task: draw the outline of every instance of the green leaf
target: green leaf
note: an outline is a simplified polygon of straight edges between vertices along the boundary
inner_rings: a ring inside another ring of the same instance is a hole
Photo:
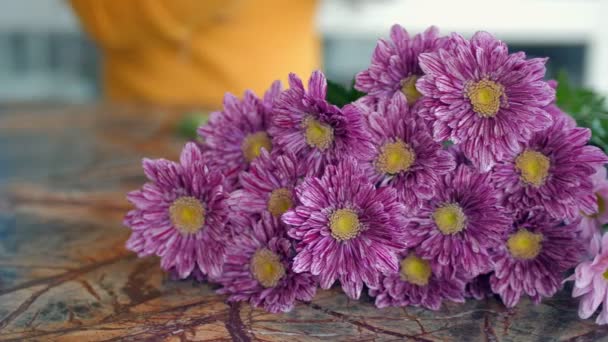
[[[362,97],[366,95],[366,93],[360,91],[354,88],[356,79],[354,79],[351,81],[350,92],[350,96],[351,102],[355,101]]]
[[[589,89],[573,86],[570,82],[565,72],[561,71],[557,76],[558,86],[556,92],[556,103],[563,111],[571,115],[576,121],[579,126],[590,128],[592,132],[591,143],[600,147],[605,151],[608,151],[608,108],[606,105],[606,98],[595,92]]]
[[[183,116],[183,118],[178,122],[177,127],[177,133],[182,137],[190,140],[194,140],[198,138],[197,129],[202,125],[206,123],[208,119],[208,114],[201,112],[193,112]]]
[[[327,91],[326,100],[330,103],[335,105],[341,107],[348,103],[349,103],[349,92],[347,88],[342,85],[332,81],[328,80],[327,83]]]
[[[359,91],[354,88],[354,79],[351,83],[350,87],[346,87],[334,81],[328,80],[326,100],[330,103],[340,107],[353,102],[365,95],[365,93]]]

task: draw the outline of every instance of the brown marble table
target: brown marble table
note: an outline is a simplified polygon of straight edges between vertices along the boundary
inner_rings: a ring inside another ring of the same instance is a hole
[[[320,340],[343,341],[389,341],[408,340],[433,341],[501,341],[608,340],[608,328],[595,325],[592,320],[580,321],[575,313],[577,304],[565,290],[537,307],[525,299],[513,310],[507,310],[495,299],[447,305],[438,313],[414,308],[376,309],[368,297],[358,301],[349,300],[336,289],[320,291],[311,303],[301,303],[289,314],[275,315],[252,309],[248,304],[227,305],[224,297],[214,294],[214,286],[197,284],[191,281],[172,281],[161,271],[155,258],[138,259],[123,247],[129,231],[121,225],[122,216],[130,208],[124,197],[125,191],[139,187],[144,180],[140,166],[141,156],[175,158],[183,142],[172,133],[175,113],[169,110],[107,106],[61,107],[18,107],[0,108],[0,341],[18,340],[63,341],[131,340],[304,341]]]

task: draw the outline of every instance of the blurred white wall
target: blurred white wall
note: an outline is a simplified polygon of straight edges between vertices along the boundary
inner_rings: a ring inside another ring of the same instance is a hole
[[[79,30],[77,20],[72,14],[69,4],[63,0],[3,0],[0,2],[2,10],[0,12],[0,30],[11,30],[16,29],[33,32],[43,32],[47,31],[62,32],[76,32]]]

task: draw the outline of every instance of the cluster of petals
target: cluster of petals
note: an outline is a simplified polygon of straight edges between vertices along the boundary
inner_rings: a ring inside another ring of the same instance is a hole
[[[141,256],[160,256],[160,266],[174,278],[188,278],[220,284],[218,291],[230,301],[244,301],[273,313],[291,311],[299,301],[312,301],[318,288],[327,289],[338,284],[349,298],[359,299],[366,290],[379,309],[391,306],[417,306],[439,311],[443,303],[496,296],[509,308],[526,296],[535,304],[557,293],[565,281],[574,281],[573,296],[581,298],[579,315],[587,319],[599,309],[598,324],[608,323],[608,235],[602,236],[602,226],[608,223],[608,183],[605,166],[608,158],[600,148],[589,145],[591,131],[580,127],[555,104],[556,82],[544,80],[547,58],[529,58],[522,52],[510,52],[507,45],[486,32],[478,32],[469,39],[455,33],[443,37],[435,27],[411,36],[402,26],[394,25],[388,39],[379,39],[368,68],[357,74],[354,87],[365,95],[341,107],[328,101],[328,82],[322,71],[314,71],[307,80],[290,73],[286,90],[277,80],[261,98],[249,90],[242,97],[226,94],[222,109],[212,113],[208,122],[198,129],[200,144],[187,143],[178,162],[145,159],[143,165],[148,182],[127,196],[134,207],[123,220],[132,232],[126,247]]]

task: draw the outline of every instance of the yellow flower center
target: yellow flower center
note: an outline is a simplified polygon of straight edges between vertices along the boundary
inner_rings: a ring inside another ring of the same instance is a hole
[[[603,276],[608,282],[608,270],[607,268],[603,274]]]
[[[515,167],[519,170],[521,179],[526,183],[530,184],[536,187],[539,187],[543,185],[549,173],[550,161],[548,157],[539,152],[531,150],[526,150],[518,156],[515,161]]]
[[[360,224],[358,216],[353,210],[349,209],[339,209],[332,214],[330,218],[330,227],[332,236],[338,241],[342,241],[351,239],[355,237],[359,234],[360,230]]]
[[[486,78],[476,82],[469,83],[466,87],[465,92],[475,112],[482,117],[493,117],[498,113],[501,104],[501,100],[505,95],[503,86]]]
[[[200,201],[193,197],[187,196],[177,198],[172,204],[169,209],[170,219],[174,227],[176,228],[185,234],[193,234],[199,231],[203,226],[205,222],[205,210]]]
[[[292,195],[289,189],[285,188],[279,188],[272,191],[269,199],[267,204],[268,210],[274,217],[279,217],[293,206]]]
[[[390,143],[386,143],[382,146],[375,162],[376,169],[381,172],[391,174],[395,174],[406,171],[411,167],[415,160],[415,153],[407,144],[400,140]]]
[[[438,228],[444,235],[453,234],[457,233],[461,231],[465,228],[465,223],[466,217],[463,212],[461,206],[451,203],[453,204],[447,204],[438,208],[434,211],[433,216],[434,221]]]
[[[251,271],[255,279],[265,288],[275,287],[283,277],[286,272],[285,268],[281,261],[279,256],[275,253],[266,248],[261,248],[255,252],[252,258],[250,266],[251,267]]]
[[[322,151],[330,147],[334,139],[334,135],[333,128],[329,125],[322,123],[310,116],[304,119],[303,125],[305,129],[305,133],[306,141],[309,146],[317,148]]]
[[[429,262],[425,260],[420,258],[413,254],[410,254],[400,262],[400,276],[402,280],[420,286],[424,286],[428,284],[432,271]]]
[[[521,259],[527,260],[535,258],[539,254],[541,250],[541,243],[543,239],[542,234],[538,233],[533,233],[525,229],[521,228],[515,233],[509,236],[507,243],[507,246],[512,256],[516,258]]]
[[[416,88],[416,82],[419,76],[415,75],[411,75],[401,81],[402,86],[401,91],[406,96],[407,102],[410,105],[414,104],[422,95]]]
[[[242,151],[245,158],[248,162],[252,161],[260,155],[262,147],[263,148],[270,152],[272,148],[271,140],[267,133],[263,131],[250,134],[245,137],[241,146]]]

